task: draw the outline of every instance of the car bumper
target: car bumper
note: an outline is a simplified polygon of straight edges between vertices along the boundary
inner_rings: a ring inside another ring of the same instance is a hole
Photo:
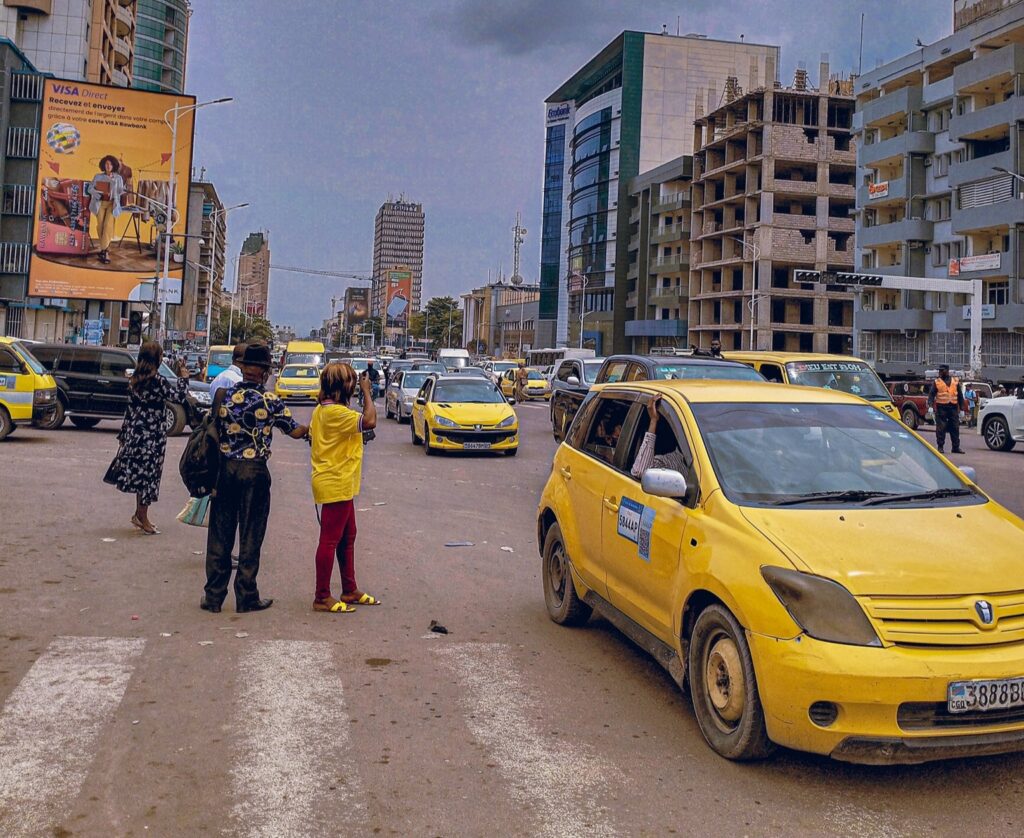
[[[1006,711],[999,721],[984,713],[950,714],[945,712],[949,681],[1024,677],[1024,642],[973,648],[856,647],[818,641],[804,635],[788,641],[747,632],[769,735],[776,743],[799,750],[829,755],[838,760],[869,764],[911,764],[949,758],[1024,751],[1024,710]],[[809,708],[821,700],[838,706],[836,721],[826,727],[811,721]]]
[[[282,400],[307,401],[316,401],[318,390],[303,391],[284,389],[275,390],[276,395]]]
[[[495,431],[475,431],[436,427],[432,427],[431,432],[431,444],[433,448],[441,450],[490,450],[499,451],[517,448],[519,440],[518,429]],[[491,448],[481,449],[467,448],[465,443],[489,443]]]
[[[31,425],[38,425],[48,423],[54,416],[56,409],[56,401],[43,404],[39,404],[33,405],[31,420]]]

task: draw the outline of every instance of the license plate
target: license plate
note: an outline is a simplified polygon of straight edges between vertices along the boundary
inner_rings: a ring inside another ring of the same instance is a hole
[[[1010,679],[990,680],[958,681],[949,683],[947,693],[947,708],[949,713],[963,713],[972,711],[1006,709],[1024,706],[1024,676]]]
[[[487,442],[467,442],[462,446],[467,450],[483,450],[491,448],[491,443]]]

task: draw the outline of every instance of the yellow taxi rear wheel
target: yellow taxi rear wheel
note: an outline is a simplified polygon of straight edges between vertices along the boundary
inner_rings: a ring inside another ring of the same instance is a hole
[[[545,604],[550,618],[559,625],[576,626],[584,624],[590,616],[593,609],[577,595],[572,578],[571,568],[559,525],[555,523],[550,526],[545,538],[542,562],[542,579],[544,590]]]
[[[699,727],[708,744],[723,757],[735,760],[763,759],[773,751],[774,745],[768,738],[752,660],[743,629],[732,614],[722,605],[712,604],[699,614],[689,641],[688,668],[693,706]]]
[[[2,440],[14,431],[14,424],[4,407],[0,406],[0,440]]]

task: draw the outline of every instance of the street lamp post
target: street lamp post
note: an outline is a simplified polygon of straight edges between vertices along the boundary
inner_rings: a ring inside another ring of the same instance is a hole
[[[726,236],[730,239],[741,244],[744,249],[750,248],[752,251],[753,265],[752,270],[752,283],[751,298],[749,302],[749,307],[751,312],[750,333],[750,339],[749,348],[751,351],[755,350],[755,325],[757,308],[761,297],[758,293],[758,266],[760,251],[759,247],[755,244],[734,236]]]
[[[212,328],[212,297],[216,276],[216,253],[218,233],[218,218],[222,215],[227,215],[230,211],[250,206],[247,202],[216,210],[211,213],[211,219],[213,228],[208,290],[207,297],[206,326],[208,351],[211,344]]]
[[[580,327],[579,348],[583,348],[584,337],[583,328],[585,317],[600,311],[600,309],[592,309],[589,311],[584,311],[584,305],[585,295],[581,299],[581,311],[579,319]]]
[[[210,105],[224,103],[232,101],[231,96],[190,105],[178,105],[164,112],[164,122],[171,131],[170,170],[168,184],[168,199],[165,225],[162,279],[165,284],[169,283],[170,241],[172,236],[173,218],[175,212],[176,166],[177,133],[179,120],[182,114]],[[160,300],[161,275],[157,274],[154,291],[160,310],[159,334],[162,339],[166,319],[166,299]],[[169,114],[173,114],[173,121],[168,121]]]

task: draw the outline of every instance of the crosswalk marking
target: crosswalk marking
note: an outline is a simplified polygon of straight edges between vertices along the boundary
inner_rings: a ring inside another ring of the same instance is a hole
[[[57,829],[82,787],[104,726],[110,721],[122,700],[137,659],[144,649],[146,640],[131,638],[62,637],[55,639],[12,692],[0,714],[0,835],[9,836],[48,834]]]
[[[571,836],[613,836],[616,831],[602,802],[610,799],[612,779],[619,780],[614,769],[579,745],[560,739],[553,743],[545,731],[529,721],[532,709],[517,675],[515,666],[505,645],[480,643],[452,645],[436,651],[461,678],[466,706],[467,723],[474,735],[487,746],[511,788],[512,795],[539,820],[529,833],[546,838],[567,838]]]
[[[329,798],[332,808],[346,812],[345,822],[355,833],[367,819],[355,766],[345,756],[349,743],[349,724],[341,682],[324,675],[332,670],[333,648],[329,642],[275,640],[262,642],[249,648],[240,660],[240,690],[235,717],[240,743],[240,754],[231,773],[235,803],[232,814],[241,834],[279,838],[313,834],[317,808]]]

